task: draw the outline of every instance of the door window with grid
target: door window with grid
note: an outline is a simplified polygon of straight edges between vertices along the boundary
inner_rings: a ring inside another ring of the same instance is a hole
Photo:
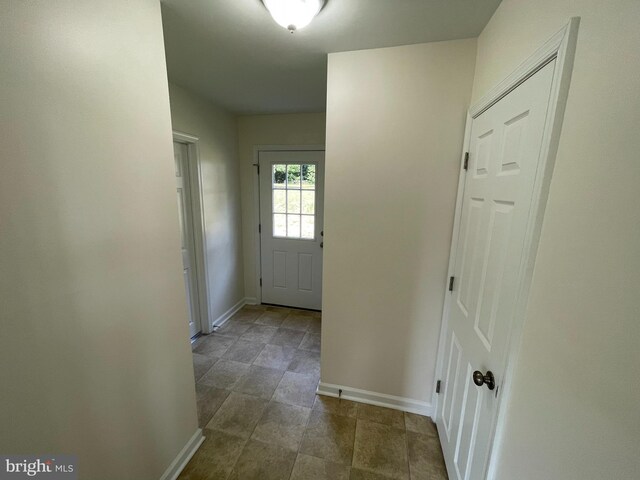
[[[313,240],[315,236],[316,171],[316,164],[274,164],[271,171],[272,183],[272,197],[273,237],[278,238],[292,238]]]

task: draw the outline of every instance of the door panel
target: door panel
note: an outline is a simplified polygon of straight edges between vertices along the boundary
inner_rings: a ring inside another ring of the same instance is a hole
[[[273,287],[278,288],[286,288],[287,284],[286,279],[287,278],[286,271],[286,261],[287,253],[284,251],[279,251],[273,250],[273,271],[273,277],[272,281]]]
[[[179,223],[181,238],[181,251],[183,267],[183,275],[187,300],[189,332],[191,337],[201,331],[200,314],[197,283],[193,222],[190,195],[188,151],[187,145],[174,141],[174,152]]]
[[[313,255],[308,253],[298,253],[298,289],[304,291],[312,291],[313,285]]]
[[[324,164],[324,151],[270,151],[260,153],[259,159],[260,171],[260,197],[262,302],[295,307],[320,310],[322,289],[322,259]]]
[[[488,457],[496,419],[498,396],[503,378],[508,340],[516,303],[526,235],[555,62],[548,64],[508,95],[471,122],[469,167],[465,180],[458,238],[454,240],[455,256],[454,274],[455,278],[445,336],[446,343],[443,399],[436,418],[450,479],[473,480],[485,478]],[[474,384],[473,371],[493,372],[498,387],[494,390]]]

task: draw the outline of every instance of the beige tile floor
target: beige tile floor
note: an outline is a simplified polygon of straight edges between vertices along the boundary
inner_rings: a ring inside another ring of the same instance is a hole
[[[320,375],[320,342],[321,318],[319,313],[277,307],[246,306],[216,332],[198,339],[192,346],[199,421],[206,439],[182,473],[179,479],[296,480],[446,480],[447,476],[435,425],[428,417],[314,394]]]

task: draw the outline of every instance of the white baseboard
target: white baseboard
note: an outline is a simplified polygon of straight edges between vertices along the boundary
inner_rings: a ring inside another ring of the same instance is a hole
[[[247,299],[243,298],[242,299],[216,319],[211,322],[211,331],[214,331],[214,327],[219,327],[223,325],[227,321],[238,311],[245,305]]]
[[[198,428],[194,434],[181,451],[169,466],[160,479],[161,480],[176,480],[189,461],[193,456],[203,442],[205,438],[202,433],[202,429]]]
[[[320,382],[317,389],[318,394],[327,396],[336,397],[359,402],[408,412],[431,417],[433,413],[432,405],[428,403],[412,399],[363,390],[345,386],[331,384]],[[338,393],[341,389],[343,394]]]
[[[255,297],[245,297],[245,304],[248,305],[257,305],[258,303],[257,298]]]

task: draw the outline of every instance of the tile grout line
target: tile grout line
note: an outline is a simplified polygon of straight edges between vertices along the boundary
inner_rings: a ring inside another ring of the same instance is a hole
[[[239,456],[231,467],[230,473],[225,478],[227,480],[236,468],[239,460],[247,445],[250,441],[258,426],[270,405],[274,404],[291,405],[287,403],[279,402],[274,399],[275,393],[286,373],[289,372],[289,368],[293,361],[293,357],[284,370],[277,369],[283,373],[275,389],[268,400],[261,396],[247,393],[245,394],[262,400],[266,402],[263,407],[262,411],[259,418],[242,444]],[[320,396],[314,393],[314,400],[312,403],[310,408],[300,405],[298,406],[309,409],[309,414],[305,422],[302,431],[302,435],[295,450],[290,450],[286,447],[281,447],[296,455],[295,456],[289,471],[288,479],[291,479],[298,457],[303,454],[301,450],[302,445],[307,435],[311,419],[316,405]],[[407,412],[402,411],[402,430],[405,436],[406,461],[405,466],[408,480],[412,480],[413,476],[411,470],[411,464],[409,456],[410,445],[407,424]],[[352,453],[350,465],[344,465],[351,471],[354,469],[353,464],[355,457],[356,433],[359,425],[361,422],[366,420],[359,418],[359,412],[365,405],[358,402],[354,402],[356,405],[356,415],[354,429],[354,435],[352,449]],[[247,375],[243,374],[228,390],[229,394],[230,394],[236,391],[232,389]],[[240,339],[241,335],[229,337],[234,339],[233,343],[225,350],[225,353],[235,345]],[[224,360],[224,357],[217,357],[211,367],[200,378],[208,373],[220,360]],[[287,345],[278,345],[281,347],[286,347],[290,346],[294,350],[300,352],[314,352]],[[254,359],[248,364],[251,367],[256,366],[254,362],[262,352],[258,352]],[[254,319],[252,325],[257,325],[286,329],[286,327],[256,324]],[[317,457],[314,455],[310,455],[320,460],[321,460],[325,463],[333,463],[322,457]],[[304,336],[310,333],[311,324],[309,324],[304,332]],[[369,419],[369,421],[383,425],[388,425],[388,424]],[[221,406],[213,413],[212,417],[215,415]],[[274,345],[267,343],[263,344],[263,348],[267,345]],[[224,430],[211,429],[217,431],[224,432]],[[216,334],[219,336],[225,336],[222,334]],[[209,387],[211,387],[203,383],[202,385]],[[289,329],[293,331],[298,331],[300,330]],[[290,314],[285,316],[285,320]],[[263,367],[267,369],[271,367]],[[298,372],[290,372],[294,374]],[[321,332],[316,334],[321,335]],[[257,317],[260,318],[261,314]],[[394,428],[391,424],[390,427]],[[302,344],[302,340],[299,346]]]
[[[356,413],[354,429],[354,436],[352,450],[352,456],[351,460],[350,473],[349,477],[351,477],[351,471],[354,467],[355,450],[357,431],[358,427],[360,403],[356,402]]]
[[[407,454],[406,461],[407,465],[406,466],[409,480],[412,480],[411,468],[410,464],[409,455],[409,442],[407,426],[407,420],[406,422],[407,417],[406,412],[403,411],[403,418],[405,442],[405,446]]]
[[[263,409],[259,418],[251,431],[246,439],[239,456],[238,457],[226,478],[227,479],[232,475],[244,450],[249,442],[262,418],[267,410],[269,403],[273,401],[273,397],[275,394],[275,390],[277,390],[277,385],[272,394],[270,399],[268,400]],[[254,366],[254,363],[262,351],[252,360],[250,366]],[[281,378],[278,383],[278,386],[284,376],[285,370]],[[237,383],[241,380],[239,379],[234,383]],[[255,397],[262,399],[262,398],[258,396]],[[236,343],[239,339],[239,336],[236,341]],[[290,471],[289,476],[290,478],[291,473]],[[259,319],[262,315],[258,316]],[[253,324],[255,325],[255,320]],[[265,347],[267,344],[265,342]],[[236,385],[234,384],[232,387]],[[230,391],[233,392],[233,390]]]
[[[274,400],[275,393],[282,380],[287,372],[290,365],[293,360],[293,357],[292,359],[284,370],[282,376],[279,381],[270,398],[265,405],[260,417],[254,426],[251,432],[245,442],[243,446],[243,451],[251,439],[261,420],[268,408],[270,403],[281,403]],[[298,448],[295,452],[297,456],[295,457],[287,478],[290,479],[294,469],[304,436],[311,416],[311,412],[314,405],[309,409],[309,415],[305,424],[302,438],[298,444]],[[227,478],[233,473],[242,454],[241,452],[233,466]],[[260,354],[260,352],[253,360],[250,365],[253,366],[255,361]],[[285,328],[279,326],[275,328]],[[236,340],[236,343],[239,339],[239,336]],[[289,315],[285,316],[285,320],[286,319]],[[268,341],[264,346],[268,345]],[[305,329],[305,336],[307,332]],[[239,378],[236,383],[240,381]],[[294,349],[299,350],[297,347]],[[259,318],[263,315],[261,315],[257,318]],[[302,344],[302,338],[300,342]],[[261,398],[260,396],[256,398]],[[315,398],[314,403],[315,405]],[[254,323],[255,326],[255,320]]]
[[[313,408],[317,400],[317,392],[314,397],[314,402],[309,410],[309,414],[305,423],[305,426],[303,431],[302,436],[298,444],[298,447],[296,451],[296,458],[295,460],[288,478],[290,480],[298,458],[300,454],[300,450],[306,434],[309,423],[311,419],[311,416],[313,412]],[[310,324],[304,332],[304,335],[296,349],[299,350],[299,347],[302,343],[308,332]]]
[[[224,479],[228,479],[235,469],[242,454],[242,453],[251,439],[257,427],[268,408],[269,404],[274,403],[282,403],[274,400],[275,393],[278,387],[276,387],[273,392],[270,399],[267,400],[262,397],[250,394],[245,394],[267,401],[259,418],[248,437],[244,439],[241,452],[240,454],[231,468],[230,473]],[[309,415],[306,420],[304,429],[302,437],[295,452],[296,456],[290,470],[288,478],[290,478],[293,472],[297,458],[300,453],[300,449],[309,424],[311,418],[311,414],[317,398],[317,393],[314,396],[314,401],[311,406],[311,408],[305,407],[303,408],[309,408]],[[304,331],[303,337],[300,341],[298,347],[292,347],[297,351],[307,352],[310,350],[300,349],[299,347],[302,343],[305,337],[309,332],[310,327],[311,329],[311,324],[309,324]],[[233,393],[240,393],[233,390],[233,389],[246,375],[246,373],[239,377],[228,389],[224,388],[229,392],[229,396]],[[225,351],[225,353],[239,341],[242,335],[234,336],[228,336],[221,333],[217,336],[224,336],[228,338],[234,338],[233,342]],[[211,366],[200,378],[204,377],[220,360],[223,360],[222,356],[215,358],[214,362]],[[293,357],[285,369],[280,371],[282,371],[282,376],[278,382],[278,386],[284,377],[287,372],[289,367],[293,361]],[[254,363],[262,351],[249,363],[249,367],[256,366]],[[263,313],[253,320],[252,325],[257,325],[268,326],[270,325],[255,324],[256,320],[265,314]],[[212,419],[218,411],[222,405],[222,404],[216,410],[213,414]],[[263,350],[269,343],[267,342],[263,344]],[[210,429],[214,431],[219,431],[225,433],[224,431],[215,429]],[[221,387],[214,387],[204,384],[202,384],[208,387],[217,388]],[[274,328],[287,328],[278,326]],[[286,318],[292,313],[290,313],[284,317]],[[288,330],[297,331],[299,330],[289,329]],[[288,345],[279,345],[283,347]],[[198,352],[193,352],[193,348],[191,353],[196,353]],[[287,403],[282,405],[288,405]],[[240,363],[245,363],[243,362],[237,362]],[[203,428],[207,427],[205,425]]]
[[[250,439],[253,432],[253,430],[245,440],[244,438],[244,443],[242,444],[242,448],[238,457],[231,468],[229,472],[225,477],[225,480],[232,474],[243,451]],[[241,377],[236,380],[237,381],[226,390],[230,393],[227,395],[227,399],[233,392],[234,394],[233,387],[246,375],[242,375]],[[225,350],[225,353],[232,347],[240,340],[241,334],[235,338],[233,343]],[[213,414],[211,418],[207,423],[207,425],[220,409],[226,400],[226,397],[224,402],[223,401]],[[205,374],[213,368],[222,358],[222,355],[213,363],[211,367]],[[212,428],[211,431],[219,431],[225,433],[227,433],[223,431]],[[233,317],[229,321],[229,325],[233,321]],[[249,366],[253,366],[253,360],[249,365]],[[212,334],[216,334],[216,332],[212,332]],[[206,428],[206,424],[202,428]],[[212,387],[215,388],[220,388],[218,387]],[[220,335],[225,335],[221,334],[217,334]],[[203,374],[201,378],[204,376]]]

